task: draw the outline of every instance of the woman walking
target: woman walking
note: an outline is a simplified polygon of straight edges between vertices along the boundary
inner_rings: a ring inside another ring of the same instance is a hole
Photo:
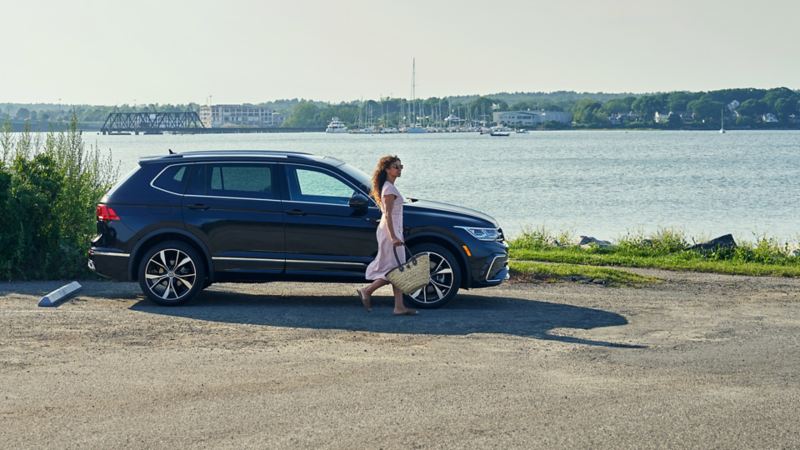
[[[371,194],[381,209],[382,216],[376,232],[378,244],[378,252],[376,258],[367,266],[365,278],[369,280],[375,280],[371,284],[363,288],[357,289],[357,293],[367,311],[371,311],[371,295],[377,289],[390,283],[386,278],[386,274],[398,265],[394,251],[396,247],[398,257],[401,263],[405,263],[406,259],[403,237],[403,207],[404,199],[394,184],[396,179],[401,176],[403,166],[398,156],[384,156],[379,161],[372,177],[372,189]],[[403,300],[403,292],[393,285],[394,299],[394,315],[415,315],[418,311],[405,307]]]

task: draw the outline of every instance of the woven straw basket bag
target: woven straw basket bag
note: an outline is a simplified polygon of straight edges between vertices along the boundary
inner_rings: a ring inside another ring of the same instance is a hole
[[[405,263],[401,263],[397,251],[397,247],[393,246],[393,250],[398,266],[387,273],[386,277],[391,284],[399,288],[403,293],[410,294],[427,285],[430,280],[430,259],[428,253],[423,253],[411,256],[409,260]],[[410,249],[404,245],[407,251],[408,255],[412,255]]]

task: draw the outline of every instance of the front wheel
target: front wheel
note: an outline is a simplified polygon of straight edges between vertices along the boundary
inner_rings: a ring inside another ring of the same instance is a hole
[[[410,251],[414,254],[427,253],[430,258],[430,280],[426,286],[404,297],[406,301],[416,307],[426,309],[442,307],[455,297],[461,284],[462,276],[461,270],[454,254],[441,245],[425,243],[413,246]]]

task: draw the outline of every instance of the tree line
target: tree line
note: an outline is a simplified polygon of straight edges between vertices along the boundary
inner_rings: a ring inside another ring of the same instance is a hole
[[[335,116],[351,127],[399,127],[404,125],[443,126],[453,117],[473,123],[492,122],[492,113],[500,111],[538,110],[571,112],[573,119],[572,126],[578,128],[607,128],[614,127],[711,128],[718,127],[723,119],[727,127],[752,128],[778,127],[783,128],[800,128],[800,92],[784,87],[769,89],[744,88],[697,92],[682,91],[645,94],[583,93],[564,91],[548,93],[500,93],[484,96],[468,96],[434,97],[412,101],[404,98],[383,98],[376,100],[330,103],[296,98],[253,104],[272,109],[284,115],[283,127],[325,127]],[[4,121],[52,124],[61,122],[66,124],[73,115],[82,124],[101,124],[109,113],[116,111],[134,112],[199,110],[200,104],[177,104],[121,105],[115,106],[38,104],[0,104],[0,120]]]

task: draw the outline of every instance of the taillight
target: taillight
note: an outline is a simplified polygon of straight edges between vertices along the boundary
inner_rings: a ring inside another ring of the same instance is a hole
[[[97,220],[102,221],[112,221],[116,220],[116,221],[120,220],[119,216],[116,213],[112,208],[102,204],[98,204],[96,208],[96,212]]]

